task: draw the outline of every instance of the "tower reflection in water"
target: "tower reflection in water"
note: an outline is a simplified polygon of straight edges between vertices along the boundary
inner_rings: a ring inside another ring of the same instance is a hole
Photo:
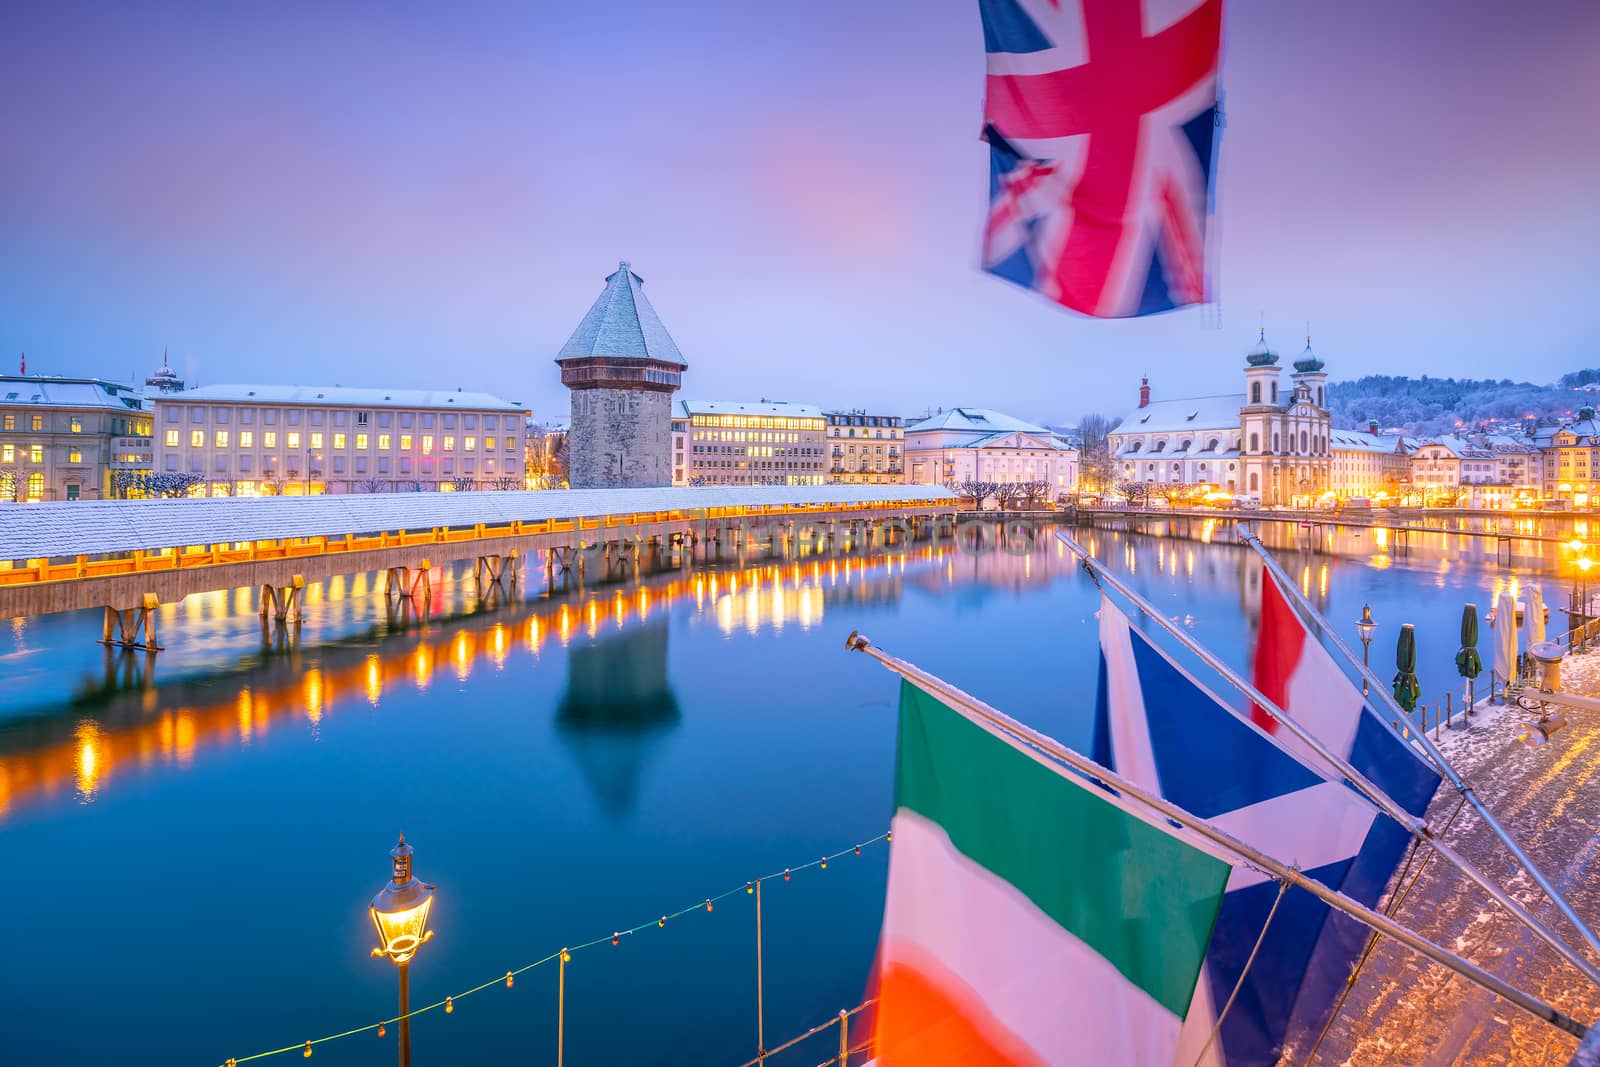
[[[632,813],[636,806],[640,783],[647,759],[679,722],[681,711],[668,679],[667,658],[669,628],[663,616],[619,634],[602,636],[594,644],[570,648],[567,657],[567,683],[556,717],[557,732],[607,815],[618,820]]]

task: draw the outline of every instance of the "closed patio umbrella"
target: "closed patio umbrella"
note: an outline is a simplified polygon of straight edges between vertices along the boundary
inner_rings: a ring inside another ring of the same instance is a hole
[[[1466,709],[1469,714],[1475,697],[1475,680],[1482,670],[1482,660],[1476,646],[1479,638],[1479,624],[1476,604],[1468,603],[1463,609],[1460,631],[1461,646],[1455,659],[1459,675],[1468,680]]]
[[[1397,644],[1396,657],[1397,672],[1393,681],[1394,695],[1398,703],[1408,712],[1414,710],[1420,696],[1420,687],[1416,674],[1416,649],[1414,625],[1407,623],[1402,625]]]
[[[1518,649],[1515,616],[1515,601],[1509,592],[1501,592],[1495,610],[1494,633],[1494,657],[1493,670],[1503,684],[1515,680]]]
[[[1528,587],[1525,594],[1526,598],[1523,627],[1523,646],[1526,650],[1545,640],[1546,632],[1545,611],[1541,588],[1537,585]]]

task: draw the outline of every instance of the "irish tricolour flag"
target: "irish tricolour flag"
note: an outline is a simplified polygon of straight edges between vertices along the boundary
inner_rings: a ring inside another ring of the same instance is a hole
[[[1171,1064],[1232,866],[1160,819],[1041,755],[1003,731],[948,705],[908,680],[902,685],[893,840],[878,975],[876,1057],[886,1067],[982,1067],[994,1064]]]

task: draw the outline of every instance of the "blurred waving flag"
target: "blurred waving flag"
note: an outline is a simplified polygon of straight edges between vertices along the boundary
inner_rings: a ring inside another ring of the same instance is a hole
[[[1207,300],[1206,240],[1217,126],[1222,0],[979,0],[987,54],[985,137],[991,148],[990,208],[983,241],[983,268],[1088,316],[1113,317],[1146,315]]]
[[[1147,811],[1070,771],[908,681],[902,683],[892,848],[878,967],[874,1049],[879,1067],[962,1067],[1173,1064],[1186,1009],[1190,1003],[1232,864]]]
[[[1101,601],[1101,666],[1094,760],[1369,907],[1376,904],[1406,851],[1411,836],[1352,789],[1320,757],[1310,756],[1315,772],[1277,744],[1252,715],[1223,705],[1137,629],[1110,600]],[[1185,1064],[1276,1065],[1284,1047],[1316,1036],[1366,939],[1366,929],[1308,894],[1291,892],[1281,901],[1252,964],[1246,965],[1278,895],[1278,886],[1257,869],[1239,866],[1229,880],[1200,981],[1183,1026],[1179,1060]],[[1440,780],[1379,723],[1357,725],[1362,700],[1357,690],[1346,733],[1333,747],[1414,814],[1423,811]],[[1289,692],[1299,698],[1289,712],[1319,735],[1330,724],[1318,706],[1348,707],[1343,678],[1317,692],[1291,682]],[[1237,984],[1240,993],[1218,1027],[1217,1020]]]

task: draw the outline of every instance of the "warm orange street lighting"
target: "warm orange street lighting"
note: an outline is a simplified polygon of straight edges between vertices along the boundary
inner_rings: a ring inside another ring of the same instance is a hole
[[[427,925],[435,887],[421,882],[413,876],[411,868],[412,847],[407,845],[402,832],[396,847],[389,852],[393,860],[392,879],[372,900],[370,913],[382,944],[371,952],[374,957],[389,957],[399,968],[399,1067],[410,1067],[409,986],[409,963],[419,947],[434,935]]]

